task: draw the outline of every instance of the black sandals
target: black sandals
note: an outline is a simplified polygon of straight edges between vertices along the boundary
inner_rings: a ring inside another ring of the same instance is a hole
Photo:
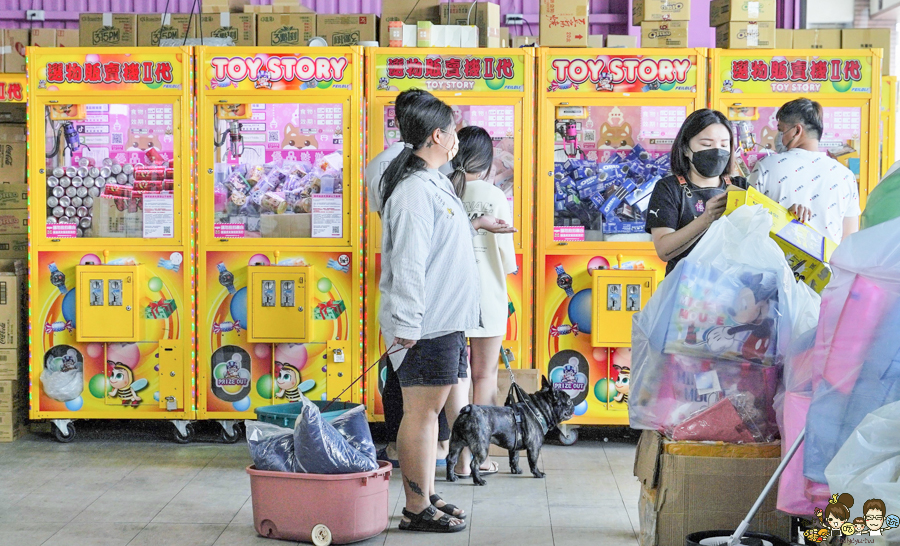
[[[402,530],[422,532],[447,533],[452,533],[462,531],[467,527],[464,521],[456,525],[451,524],[452,518],[448,515],[444,515],[439,519],[435,520],[434,517],[438,510],[435,506],[430,505],[417,515],[404,508],[402,512],[403,516],[411,521],[401,521],[399,527]]]
[[[454,505],[446,503],[439,495],[435,494],[430,497],[430,502],[440,511],[454,518],[464,520],[466,516],[465,512]],[[438,506],[438,502],[444,502],[444,506]],[[459,514],[456,513],[458,510]]]

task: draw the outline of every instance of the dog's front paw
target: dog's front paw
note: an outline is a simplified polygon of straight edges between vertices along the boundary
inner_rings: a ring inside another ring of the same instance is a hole
[[[545,474],[539,470],[535,469],[531,471],[533,472],[532,473],[535,478],[544,478]]]
[[[480,486],[484,486],[486,485],[486,481],[482,477],[478,476],[477,477],[473,477],[473,481],[475,485]]]
[[[513,474],[517,475],[521,475],[522,473],[522,469],[518,466],[514,466],[510,468],[510,472]]]
[[[458,477],[455,472],[451,471],[448,471],[447,474],[446,478],[448,482],[457,482],[459,478]]]

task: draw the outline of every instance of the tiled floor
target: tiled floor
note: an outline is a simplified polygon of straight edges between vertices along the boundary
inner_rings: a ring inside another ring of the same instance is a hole
[[[233,445],[212,443],[174,444],[166,436],[168,429],[119,432],[108,423],[100,426],[79,425],[78,437],[72,444],[59,444],[47,435],[31,435],[12,444],[0,444],[0,545],[135,546],[267,545],[290,544],[261,538],[254,532],[249,478],[243,469],[251,462],[245,442]],[[390,484],[392,520],[388,531],[359,545],[549,545],[562,546],[590,544],[636,545],[639,486],[631,472],[636,440],[620,437],[604,442],[596,432],[573,446],[544,445],[541,465],[548,476],[540,481],[527,473],[520,476],[509,475],[506,459],[499,459],[502,473],[488,477],[487,487],[474,487],[471,482],[446,483],[440,468],[436,487],[446,500],[463,508],[469,513],[467,530],[451,535],[427,535],[397,531],[402,504],[400,475],[395,471]]]

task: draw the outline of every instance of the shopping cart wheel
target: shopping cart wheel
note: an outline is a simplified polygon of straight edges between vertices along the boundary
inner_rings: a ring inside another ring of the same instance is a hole
[[[569,446],[573,445],[577,442],[578,438],[578,429],[574,428],[570,428],[566,434],[560,429],[559,436],[559,441],[565,446]]]
[[[65,426],[65,432],[58,426],[53,426],[52,428],[55,439],[61,443],[68,443],[73,441],[75,437],[75,427],[73,422],[69,421]]]
[[[329,546],[332,542],[332,534],[329,528],[323,524],[317,524],[312,530],[312,541],[315,546]]]

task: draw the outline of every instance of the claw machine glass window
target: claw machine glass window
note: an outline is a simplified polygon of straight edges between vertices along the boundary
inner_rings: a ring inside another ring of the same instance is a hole
[[[457,131],[467,126],[476,126],[484,128],[490,135],[494,144],[493,164],[485,179],[504,191],[513,216],[515,216],[514,205],[515,134],[516,105],[479,105],[451,104]],[[384,124],[384,145],[385,149],[400,141],[400,131],[396,122],[395,106],[389,105],[385,107]]]
[[[214,231],[216,237],[279,238],[343,238],[343,220],[344,134],[344,105],[340,103],[257,103],[251,104],[214,106],[215,134]]]
[[[671,145],[687,114],[686,106],[627,105],[577,106],[564,105],[556,108],[554,148],[554,240],[559,241],[649,241],[650,237],[644,230],[649,200],[657,181],[668,174]]]
[[[47,237],[174,238],[175,234],[174,224],[175,154],[175,104],[137,104],[90,103],[86,104],[52,104],[47,107],[45,127]]]

